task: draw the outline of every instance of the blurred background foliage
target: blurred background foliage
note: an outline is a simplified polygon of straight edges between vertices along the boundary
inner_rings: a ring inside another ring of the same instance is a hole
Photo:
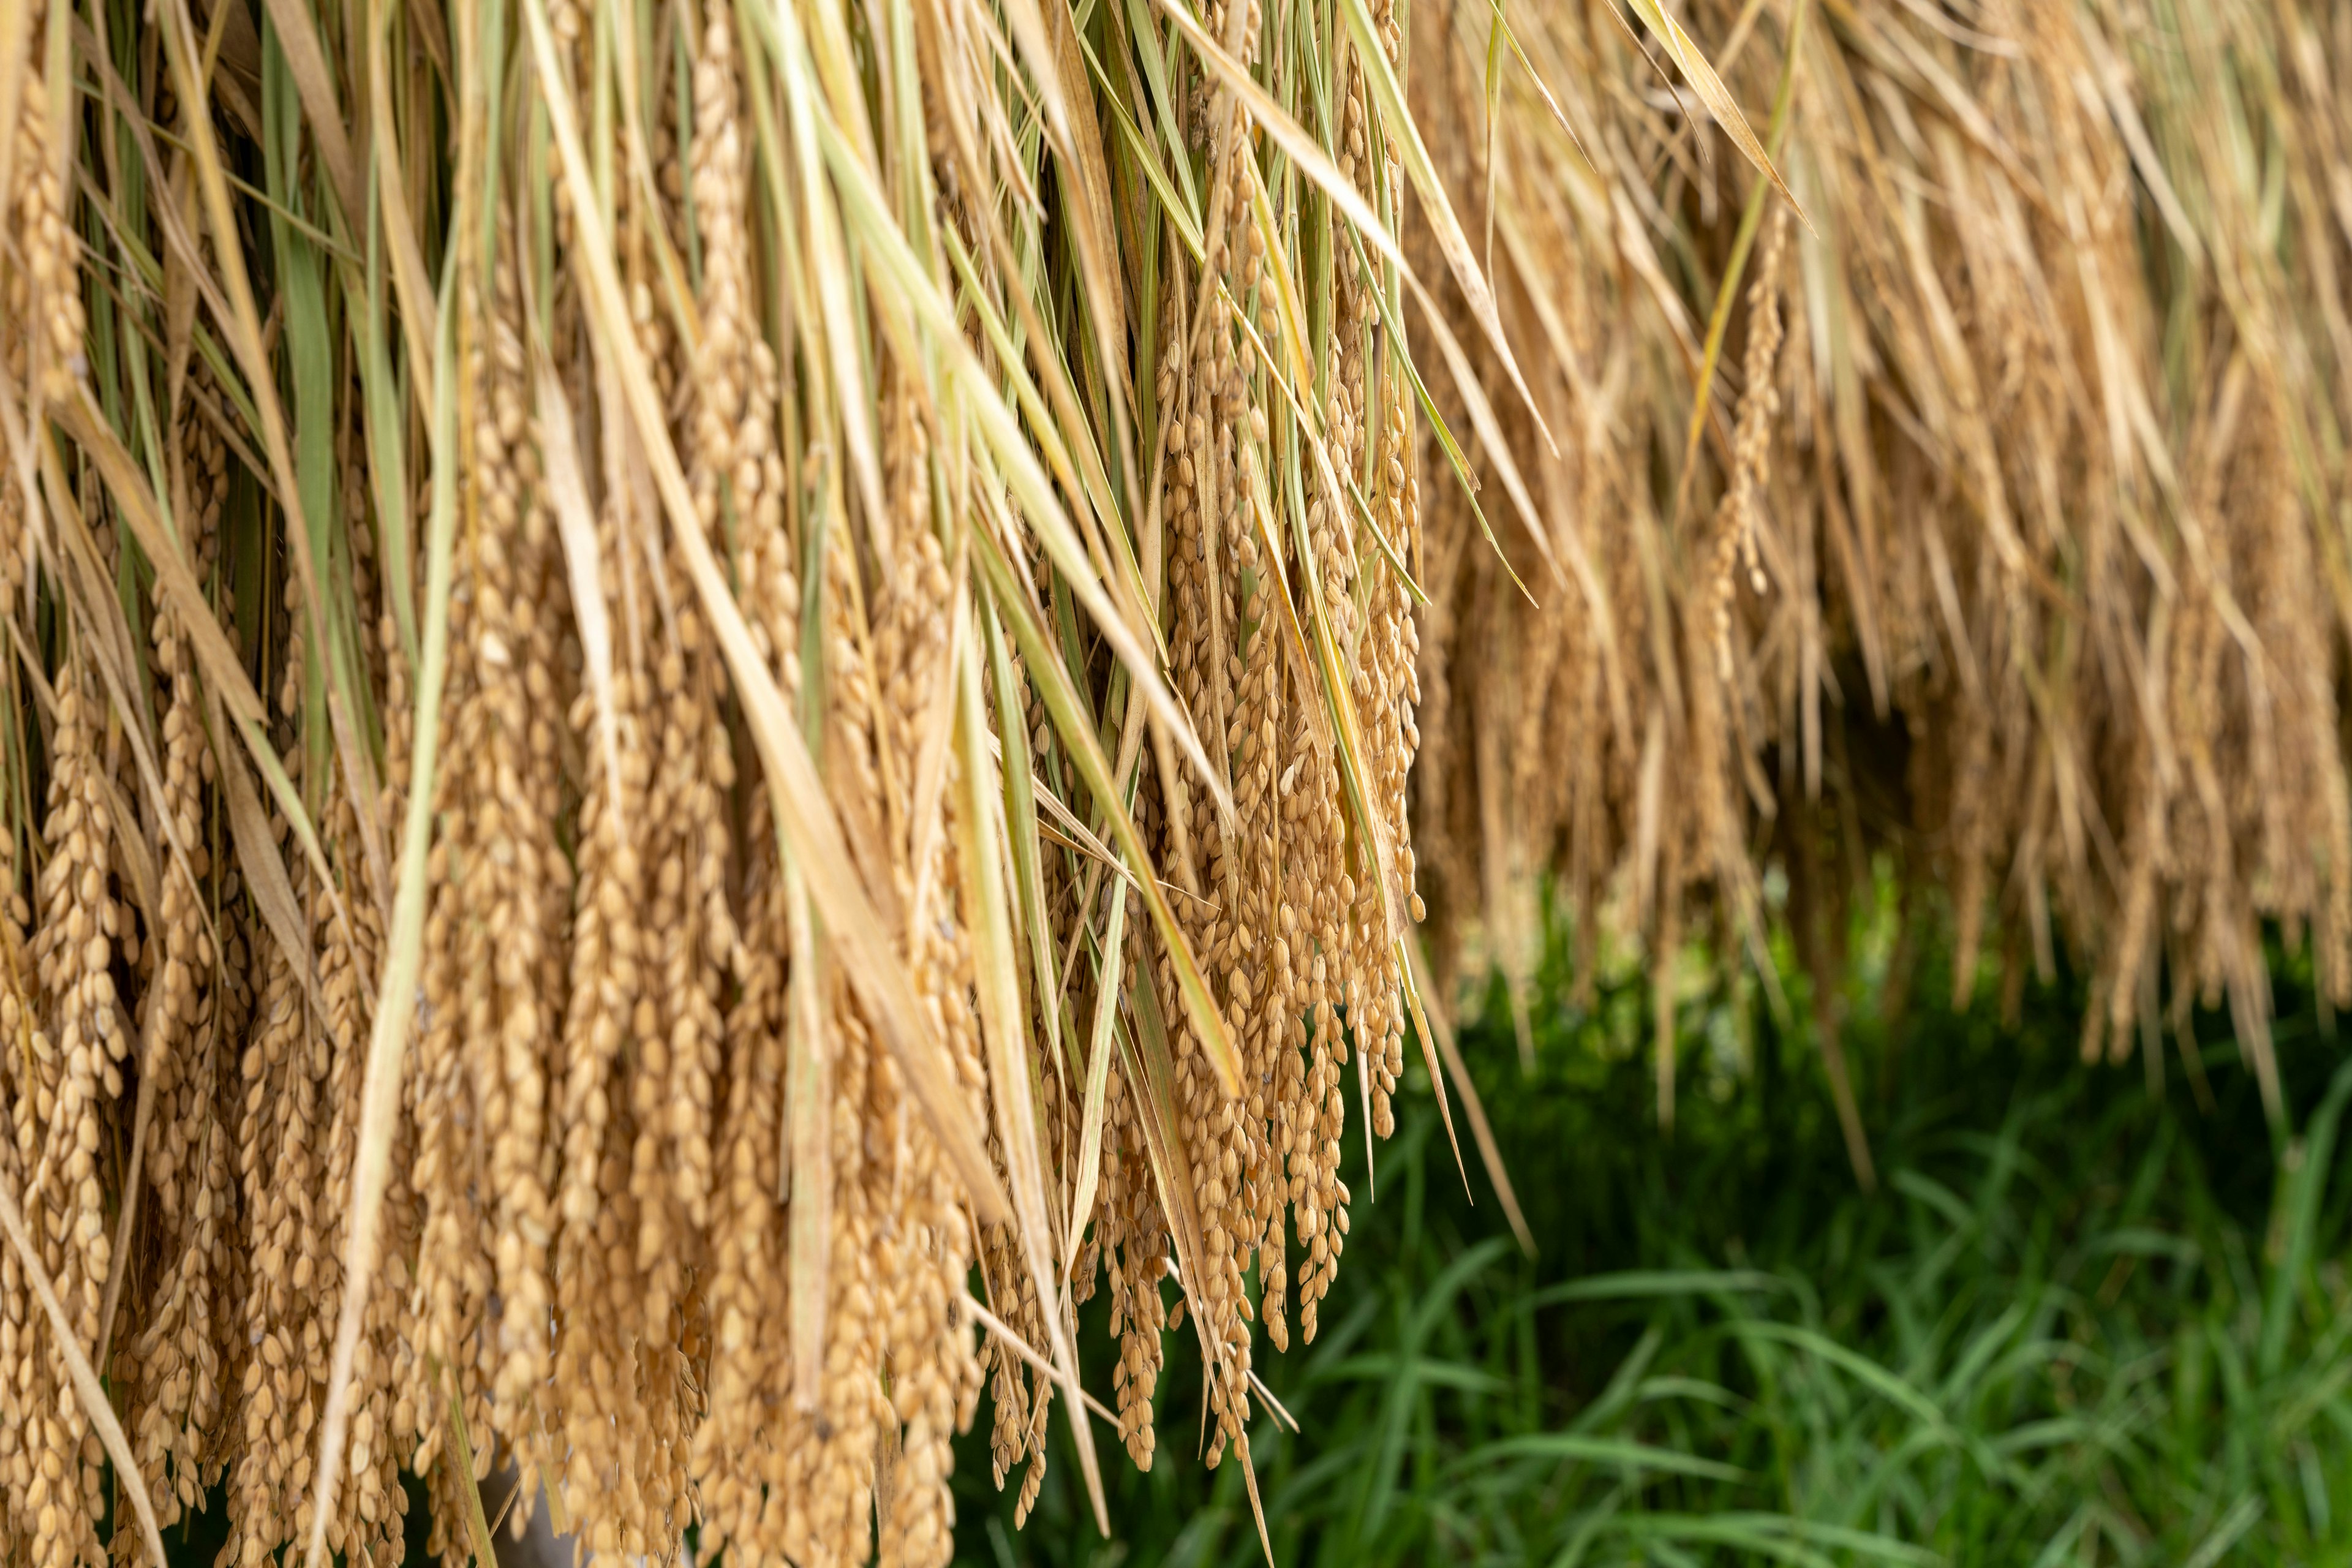
[[[1553,915],[1528,1009],[1530,1072],[1501,984],[1463,998],[1462,1044],[1540,1251],[1519,1253],[1465,1132],[1467,1195],[1416,1055],[1399,1135],[1377,1150],[1377,1199],[1361,1207],[1319,1337],[1262,1368],[1303,1436],[1261,1416],[1251,1436],[1276,1562],[1310,1563],[2252,1563],[2352,1561],[2352,1331],[2342,1262],[2352,1199],[2339,1129],[2352,1069],[2301,960],[2271,955],[2288,1128],[2272,1130],[2222,1012],[2199,1013],[2125,1068],[2083,1065],[2080,974],[2007,993],[1990,977],[1964,1012],[1949,1008],[1948,952],[1906,952],[1890,900],[1858,921],[1844,1023],[1882,1183],[1859,1188],[1829,1101],[1801,966],[1778,952],[1785,1015],[1738,966],[1691,962],[1676,1026],[1685,1106],[1670,1138],[1655,1126],[1648,989],[1633,964],[1607,965],[1586,1006],[1574,1005],[1568,934]],[[1117,1539],[1101,1541],[1087,1517],[1063,1424],[1037,1512],[1020,1530],[989,1479],[983,1425],[958,1448],[959,1559],[980,1564],[1244,1564],[1263,1560],[1239,1470],[1198,1462],[1199,1368],[1179,1349],[1162,1384],[1167,1427],[1151,1473],[1107,1464]],[[1082,1312],[1081,1366],[1109,1364],[1100,1298]],[[1364,1194],[1363,1147],[1351,1127],[1345,1179]]]

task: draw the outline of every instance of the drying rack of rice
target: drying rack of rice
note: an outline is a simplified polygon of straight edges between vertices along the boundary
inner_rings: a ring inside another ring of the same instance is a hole
[[[1712,930],[1729,958],[1788,919],[1816,976],[1835,973],[1846,897],[1876,854],[1953,911],[1964,984],[1989,941],[2011,977],[2065,951],[2101,977],[2086,1049],[2224,990],[2267,1084],[2260,921],[2279,921],[2352,1002],[2352,837],[2341,724],[2352,207],[2352,21],[2284,0],[1759,0],[1528,9],[1370,0],[13,0],[0,33],[0,1562],[161,1561],[160,1531],[225,1489],[234,1568],[398,1556],[408,1471],[425,1479],[434,1551],[489,1554],[475,1480],[501,1462],[590,1552],[674,1557],[686,1531],[747,1561],[946,1563],[951,1437],[986,1410],[996,1479],[1035,1500],[1050,1418],[1066,1420],[1098,1521],[1100,1436],[1151,1463],[1154,1390],[1173,1334],[1202,1356],[1205,1458],[1248,1463],[1257,1354],[1312,1336],[1350,1223],[1341,1140],[1387,1133],[1410,1032],[1443,1096],[1443,994],[1474,926],[1512,974],[1538,877],[1659,958]],[[1077,1364],[1075,1309],[1107,1292],[1118,1363]],[[1823,983],[1818,1025],[1860,1167],[1868,1166]]]

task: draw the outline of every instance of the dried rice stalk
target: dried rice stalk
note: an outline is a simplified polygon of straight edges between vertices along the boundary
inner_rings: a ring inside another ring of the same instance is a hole
[[[2344,547],[2347,231],[2335,196],[2346,171],[2345,27],[2294,4],[1990,4],[1959,34],[1911,7],[1874,4],[1824,11],[1790,58],[1804,5],[1699,5],[1683,18],[1697,39],[1752,32],[1723,73],[1739,102],[1791,104],[1781,165],[1817,226],[1780,245],[1773,216],[1720,362],[1700,343],[1710,302],[1736,300],[1748,233],[1775,199],[1667,94],[1623,33],[1569,10],[1513,18],[1528,72],[1506,69],[1489,166],[1480,67],[1487,19],[1461,9],[1417,12],[1418,104],[1474,226],[1488,225],[1522,368],[1561,444],[1553,462],[1528,431],[1512,437],[1558,557],[1591,562],[1595,579],[1520,598],[1505,566],[1539,585],[1540,557],[1507,535],[1503,559],[1475,545],[1472,505],[1449,487],[1432,498],[1415,831],[1443,971],[1469,935],[1507,954],[1515,939],[1495,863],[1562,878],[1589,970],[1603,927],[1654,951],[1673,939],[1661,911],[1716,910],[1732,940],[1759,949],[1765,868],[1786,869],[1799,950],[1833,1008],[1843,910],[1879,857],[1944,895],[1963,1004],[1995,950],[2009,997],[2030,960],[2046,977],[2063,954],[2095,984],[2084,1047],[2126,1052],[2163,992],[2227,1005],[2274,1111],[2263,931],[2303,942],[2336,1005],[2352,999],[2352,847],[2338,691],[2352,579]],[[1702,383],[1721,380],[1689,470],[1657,476],[1650,454],[1676,449]],[[2277,149],[2270,194],[2231,145]]]
[[[1402,571],[1421,548],[1403,345],[1380,327],[1407,177],[1350,45],[1345,117],[1307,184],[1252,128],[1303,139],[1302,17],[1221,9],[1192,33],[1143,12],[1013,16],[1023,79],[1000,75],[995,17],[950,3],[858,17],[869,75],[829,3],[774,12],[680,1],[645,35],[605,8],[371,12],[363,77],[300,5],[271,16],[286,41],[182,103],[212,44],[169,5],[161,52],[110,41],[97,13],[34,12],[0,46],[10,473],[0,526],[6,676],[5,1172],[86,1345],[110,1350],[143,1480],[173,1517],[225,1478],[243,1564],[289,1542],[375,1558],[401,1531],[401,1468],[426,1476],[436,1551],[476,1532],[464,1460],[543,1468],[591,1550],[667,1556],[692,1516],[720,1543],[814,1562],[948,1560],[950,1445],[992,1372],[999,1471],[1034,1502],[1074,1310],[1108,1259],[1118,1300],[1121,1436],[1147,1464],[1171,1249],[1213,1374],[1216,1452],[1247,1449],[1252,1318],[1312,1330],[1348,1222],[1336,1165],[1350,1091],[1384,1132],[1402,1062],[1396,931],[1415,900],[1405,817],[1416,632]],[[11,1426],[0,1460],[11,1556],[92,1560],[99,1452],[13,1266],[0,1262]],[[263,142],[268,252],[219,251],[193,223],[240,138]],[[1055,1371],[982,1348],[963,1309],[975,1263],[996,1310]],[[112,116],[87,143],[45,90],[60,68],[101,80]],[[363,95],[383,178],[349,179],[345,116]],[[813,763],[826,851],[773,757],[791,743]],[[1103,953],[1108,900],[1135,887],[1134,939]],[[377,1027],[388,988],[415,973],[413,1026]],[[110,1340],[100,1296],[116,1273],[134,1326]],[[1236,97],[1201,61],[1257,68],[1268,85]],[[1392,73],[1403,36],[1384,6],[1370,31]],[[842,919],[865,910],[883,948],[845,947]],[[1049,278],[1084,279],[1074,335]],[[1097,1212],[1067,1213],[1083,1148]],[[1020,127],[1031,98],[1050,109],[1043,150]],[[138,1163],[101,1158],[136,1121]]]

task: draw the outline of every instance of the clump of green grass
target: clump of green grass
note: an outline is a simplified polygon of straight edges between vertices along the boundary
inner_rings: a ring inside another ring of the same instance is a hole
[[[2292,1130],[2270,1142],[2258,1086],[2226,1037],[2204,1047],[2210,1108],[2179,1073],[2151,1092],[2137,1070],[2081,1066],[2077,983],[2029,990],[2008,1024],[1994,1003],[1883,1016],[1884,984],[1865,978],[1849,1000],[1862,1101],[1885,1155],[1879,1192],[1856,1187],[1810,1037],[1776,1029],[1755,989],[1721,985],[1682,1016],[1681,1055],[1699,1086],[1670,1141],[1651,1124],[1646,997],[1632,979],[1570,1008],[1557,943],[1532,1010],[1536,1070],[1525,1078],[1502,995],[1462,1037],[1541,1251],[1519,1254],[1480,1173],[1469,1204],[1428,1098],[1409,1093],[1400,1139],[1381,1153],[1377,1224],[1363,1226],[1316,1345],[1265,1367],[1266,1383],[1301,1426],[1255,1448],[1278,1563],[2243,1563],[2317,1560],[2352,1542],[2352,1327],[2339,1261],[2352,1220],[2340,1126],[2352,1076],[2311,1005],[2306,977],[2274,961],[2279,1053]],[[1202,1469],[1174,1429],[1152,1474],[1121,1478],[1111,1500],[1118,1540],[1093,1540],[1076,1493],[1052,1481],[1023,1535],[976,1487],[960,1498],[960,1555],[974,1562],[1243,1563],[1259,1556],[1238,1477]],[[1169,1410],[1197,1409],[1198,1390],[1171,1369]]]

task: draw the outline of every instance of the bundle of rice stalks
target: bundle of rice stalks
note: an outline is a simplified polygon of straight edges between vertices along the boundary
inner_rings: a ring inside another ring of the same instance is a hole
[[[1500,365],[1436,392],[1449,426],[1503,484],[1478,501],[1430,487],[1416,843],[1444,956],[1475,926],[1523,984],[1532,879],[1556,870],[1572,905],[1587,972],[1605,930],[1628,935],[1654,968],[1661,1120],[1672,1121],[1674,952],[1695,935],[1731,956],[1783,930],[1812,979],[1814,1017],[1857,1170],[1870,1170],[1835,1017],[1846,904],[1891,863],[1910,923],[1948,920],[1963,1001],[1992,946],[2011,1007],[2026,976],[2066,959],[2095,984],[2082,1048],[2163,1068],[2167,1014],[2193,1073],[2192,1012],[2223,1001],[2275,1115],[2263,924],[2303,944],[2335,1005],[2352,1002],[2352,818],[2340,699],[2352,607],[2352,483],[2345,456],[2352,398],[2352,15],[2293,0],[1757,0],[1685,14],[1768,142],[1801,217],[1706,123],[1705,76],[1685,72],[1675,29],[1612,26],[1608,7],[1424,6],[1416,11],[1417,108],[1469,228],[1488,235],[1501,313],[1551,442],[1517,416]]]
[[[670,1557],[695,1520],[702,1549],[806,1563],[948,1560],[950,1442],[990,1385],[996,1477],[1034,1500],[1057,1394],[1102,1512],[1074,1308],[1108,1289],[1120,1354],[1100,1416],[1146,1467],[1166,1332],[1190,1319],[1211,1377],[1205,1453],[1248,1460],[1255,1339],[1312,1338],[1349,1225],[1339,1150],[1349,1117],[1385,1135],[1402,1056],[1421,515],[1400,216],[1418,191],[1483,353],[1508,362],[1492,291],[1405,111],[1402,19],[1388,3],[803,4],[35,0],[0,6],[0,408],[8,470],[0,495],[0,1560],[59,1564],[122,1557],[225,1486],[235,1565],[398,1553],[407,1469],[427,1479],[433,1549],[488,1551],[474,1482],[504,1459],[593,1552]]]

